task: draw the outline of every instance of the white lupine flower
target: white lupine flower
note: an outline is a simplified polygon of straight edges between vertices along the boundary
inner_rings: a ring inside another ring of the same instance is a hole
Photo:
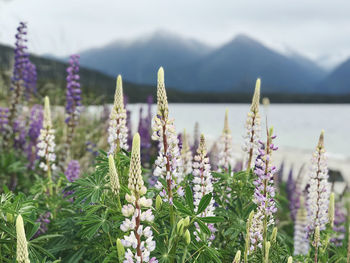
[[[322,131],[319,140],[318,144],[312,158],[309,179],[309,187],[307,199],[308,219],[308,225],[309,231],[313,231],[319,225],[320,230],[324,230],[326,225],[328,221],[328,210],[330,194],[330,185],[328,182],[328,173],[327,162],[325,154],[324,141],[324,131]]]
[[[153,240],[153,232],[149,226],[144,227],[141,223],[143,222],[148,223],[152,223],[154,220],[154,216],[151,209],[142,212],[142,208],[148,208],[152,206],[152,200],[142,196],[145,195],[147,190],[144,184],[141,172],[140,143],[140,137],[137,132],[133,139],[131,158],[130,165],[128,185],[131,195],[127,194],[125,197],[129,204],[122,207],[122,214],[126,217],[120,227],[123,232],[127,232],[130,234],[125,236],[121,241],[124,247],[128,248],[125,254],[125,258],[124,262],[152,262],[157,262],[155,258],[150,259],[150,254],[155,248],[155,243]],[[131,216],[131,219],[127,218]]]
[[[23,219],[21,215],[18,215],[17,219],[16,220],[16,224],[17,244],[17,249],[16,258],[19,263],[30,263],[28,251],[28,243],[26,238],[24,226]]]
[[[193,182],[194,202],[195,207],[197,210],[199,205],[200,201],[205,195],[213,192],[213,188],[212,181],[213,180],[210,169],[209,159],[207,156],[207,152],[205,140],[203,133],[200,138],[200,143],[198,148],[197,153],[194,158],[193,167],[193,174],[194,178]],[[200,217],[215,216],[214,211],[215,210],[214,203],[214,198],[212,198],[210,203],[204,211],[199,215]],[[208,228],[211,230],[212,234],[209,238],[209,240],[213,240],[215,238],[214,233],[216,230],[213,224],[208,224]],[[194,234],[199,241],[199,236],[200,230],[198,225],[197,229]]]
[[[44,109],[44,113],[43,126],[40,132],[37,145],[38,151],[38,156],[42,159],[38,166],[46,172],[49,170],[55,170],[56,167],[54,163],[56,161],[55,146],[55,138],[54,131],[52,128],[50,105],[49,98],[45,97]]]
[[[304,201],[304,199],[301,195],[300,200],[300,206],[297,212],[295,221],[294,230],[294,255],[307,255],[309,250],[309,241],[307,237],[307,212],[305,208]]]
[[[186,175],[191,174],[192,170],[192,161],[193,157],[192,156],[192,152],[188,143],[188,137],[186,133],[186,130],[184,130],[182,138],[182,142],[181,157],[184,171],[184,175]]]
[[[260,136],[261,129],[260,120],[259,108],[260,92],[260,79],[258,78],[256,82],[255,90],[250,110],[248,114],[245,126],[246,132],[243,137],[244,139],[244,144],[242,148],[245,153],[246,153],[244,166],[245,165],[247,169],[250,169],[252,161],[254,160],[258,154],[258,149],[259,143],[258,143]]]
[[[178,140],[173,119],[169,119],[168,114],[168,105],[164,81],[164,71],[162,67],[158,71],[157,100],[158,109],[151,128],[153,129],[152,139],[159,142],[159,154],[155,164],[154,176],[161,177],[167,181],[167,196],[164,196],[164,201],[168,201],[172,203],[173,194],[172,189],[174,189],[176,184],[181,182],[183,178],[182,162],[178,145]]]
[[[232,137],[231,132],[229,128],[228,121],[228,111],[227,109],[225,115],[224,128],[222,134],[220,137],[218,145],[218,161],[219,159],[218,166],[220,172],[222,169],[226,172],[228,172],[230,167],[232,168],[234,164],[233,152]]]
[[[108,142],[110,146],[109,153],[113,155],[120,149],[128,150],[127,140],[128,136],[128,129],[126,123],[126,117],[127,119],[126,111],[124,105],[123,89],[122,84],[122,79],[120,74],[117,79],[117,83],[114,100],[114,104],[110,114],[109,120],[108,137]]]

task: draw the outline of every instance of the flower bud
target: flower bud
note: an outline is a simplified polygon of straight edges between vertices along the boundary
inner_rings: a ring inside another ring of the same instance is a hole
[[[313,244],[315,247],[318,246],[318,245],[320,241],[320,229],[318,225],[315,229],[314,238],[314,242]]]
[[[188,215],[184,220],[184,227],[188,227],[190,223],[190,218]]]
[[[23,220],[21,215],[18,215],[16,222],[17,245],[17,251],[16,258],[19,263],[30,263],[28,251],[28,247],[26,237]]]
[[[189,230],[187,229],[184,234],[184,238],[187,246],[188,245],[189,245],[191,241],[191,238]]]
[[[288,261],[287,263],[293,263],[293,259],[292,256],[289,256]]]
[[[181,219],[177,224],[177,233],[180,235],[182,235],[184,230],[184,219]]]
[[[7,222],[12,223],[14,222],[14,219],[13,214],[9,213],[7,213],[6,216]]]
[[[117,248],[118,258],[121,263],[124,259],[125,255],[125,249],[123,245],[122,244],[121,240],[118,237],[116,244],[117,244]]]
[[[277,234],[278,230],[277,227],[275,227],[274,226],[273,231],[271,235],[270,240],[273,244],[274,243],[276,242]]]
[[[162,205],[162,201],[163,202],[161,197],[159,196],[161,195],[157,195],[156,200],[156,210],[160,210]]]
[[[232,263],[240,263],[241,256],[241,252],[242,251],[238,250]]]

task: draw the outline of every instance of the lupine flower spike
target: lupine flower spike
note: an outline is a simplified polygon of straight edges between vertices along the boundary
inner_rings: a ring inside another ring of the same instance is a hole
[[[38,147],[38,155],[41,159],[39,166],[42,169],[47,173],[49,181],[49,193],[52,194],[52,177],[51,175],[52,171],[56,169],[55,160],[56,162],[55,145],[55,138],[54,131],[52,127],[51,117],[50,104],[49,98],[45,96],[44,111],[44,115],[43,126],[41,130],[40,129],[40,134],[38,140],[37,149]]]
[[[224,128],[222,134],[219,141],[218,148],[219,154],[218,158],[219,162],[218,164],[220,172],[222,168],[225,172],[228,172],[230,167],[231,169],[233,166],[233,158],[232,143],[232,139],[231,130],[229,129],[228,118],[228,111],[227,109],[225,115]]]
[[[147,191],[141,174],[140,139],[138,132],[133,139],[130,166],[128,187],[132,195],[126,194],[125,197],[129,204],[123,206],[122,213],[125,217],[125,219],[119,228],[124,232],[129,233],[129,235],[125,235],[121,241],[123,246],[128,249],[125,253],[125,262],[153,262],[151,263],[159,262],[154,258],[150,258],[150,254],[155,248],[156,244],[153,240],[153,233],[150,226],[145,226],[148,224],[152,223],[154,219],[151,208],[152,204],[152,200],[144,197]],[[147,209],[146,212],[142,210]],[[146,225],[140,224],[142,223],[146,224]]]
[[[122,149],[128,150],[128,146],[127,142],[128,138],[128,129],[126,125],[126,121],[127,117],[126,112],[124,105],[124,100],[122,83],[122,79],[121,75],[118,75],[113,107],[111,111],[109,119],[108,138],[108,142],[110,146],[109,153],[114,155]]]
[[[197,153],[194,158],[193,167],[193,174],[194,178],[193,180],[194,204],[197,210],[199,205],[200,201],[205,195],[213,192],[213,187],[212,180],[213,180],[210,169],[209,158],[207,152],[206,144],[204,135],[202,134],[200,138],[200,142],[197,151]],[[214,199],[212,198],[210,203],[204,211],[204,212],[199,215],[201,217],[214,216]],[[213,224],[208,224],[208,228],[209,228],[212,234],[209,238],[210,241],[214,240],[215,236],[214,233],[216,230]],[[200,239],[199,235],[200,231],[198,224],[196,225],[197,229],[194,233],[198,242]]]
[[[186,131],[185,129],[182,135],[182,142],[181,157],[184,169],[184,174],[187,175],[191,173],[192,171],[192,161],[193,157],[192,156],[192,152],[189,145],[188,141],[188,137],[186,133]]]
[[[328,213],[330,194],[330,185],[328,182],[328,171],[324,145],[324,131],[322,131],[319,140],[316,150],[313,155],[311,163],[312,163],[309,176],[309,184],[310,186],[308,192],[307,204],[308,212],[308,229],[312,235],[312,233],[318,225],[320,231],[324,230],[328,221]]]
[[[309,244],[307,232],[307,212],[305,208],[304,199],[303,195],[302,197],[301,195],[299,203],[300,205],[296,215],[294,229],[294,255],[307,255],[309,250]]]
[[[63,162],[65,162],[70,151],[70,146],[72,142],[76,126],[80,115],[81,107],[81,87],[79,82],[80,78],[79,73],[79,55],[70,55],[69,66],[66,71],[67,71],[67,75],[66,79],[67,83],[66,90],[66,106],[65,108],[67,117],[65,121],[67,125],[67,132],[65,145],[64,150],[64,158]]]
[[[16,222],[17,245],[17,249],[16,258],[19,263],[30,263],[28,250],[28,246],[25,231],[24,226],[23,219],[21,215],[18,215]]]
[[[272,165],[272,152],[278,149],[273,143],[273,139],[277,138],[273,134],[273,129],[271,128],[267,133],[267,142],[265,143],[259,141],[260,146],[259,150],[259,154],[256,159],[254,172],[257,178],[254,182],[255,188],[253,201],[257,206],[256,212],[255,212],[250,230],[251,250],[255,250],[257,247],[261,248],[266,241],[267,228],[274,225],[274,214],[277,210],[274,199],[275,195],[274,180],[273,182],[274,175],[277,171],[276,167]]]
[[[250,111],[247,118],[245,127],[246,129],[246,134],[243,136],[245,141],[244,140],[243,150],[246,154],[246,161],[245,166],[246,164],[247,171],[249,171],[251,167],[251,163],[259,153],[258,151],[260,134],[261,129],[260,120],[259,108],[260,94],[260,78],[258,78],[256,82],[255,90],[251,106]]]
[[[120,191],[120,185],[119,178],[115,164],[115,163],[113,155],[110,154],[108,158],[109,158],[109,171],[110,185],[112,192],[116,195],[117,199],[117,203],[119,208],[121,208],[120,197],[119,195]]]
[[[28,136],[30,140],[28,145],[27,148],[27,157],[29,162],[28,167],[28,168],[33,170],[34,168],[35,162],[37,159],[37,150],[38,152],[37,144],[43,124],[43,109],[42,105],[34,105],[31,110],[29,128],[28,132]]]
[[[163,189],[160,194],[164,199],[164,201],[168,201],[171,205],[171,209],[172,211],[173,193],[173,189],[177,186],[175,185],[183,180],[182,162],[178,145],[178,140],[174,124],[174,120],[169,118],[168,114],[169,114],[167,98],[164,81],[164,69],[161,67],[158,72],[157,102],[157,114],[154,118],[154,121],[152,127],[153,130],[152,139],[159,142],[159,153],[156,161],[155,162],[156,167],[154,171],[154,176],[162,178],[166,181],[166,185],[164,188],[159,180],[155,186],[159,189]],[[173,213],[171,210],[170,213],[171,223],[174,223]],[[183,191],[179,187],[178,192],[179,195],[183,195]]]
[[[26,45],[27,39],[26,37],[27,33],[27,26],[25,22],[21,22],[17,30],[15,48],[15,53],[13,75],[11,81],[11,95],[9,107],[9,123],[12,128],[13,123],[18,117],[20,112],[23,95],[24,90],[26,86],[28,77],[28,71],[29,55],[27,51],[27,43]]]
[[[238,250],[232,263],[239,263],[241,262],[240,258],[241,260],[241,252],[242,251]]]

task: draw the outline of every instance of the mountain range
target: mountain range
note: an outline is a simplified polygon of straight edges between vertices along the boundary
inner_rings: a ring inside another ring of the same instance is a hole
[[[330,73],[320,67],[314,62],[295,52],[288,55],[282,54],[245,35],[238,35],[229,42],[217,48],[210,47],[198,41],[184,38],[163,31],[159,31],[151,35],[131,41],[116,41],[103,47],[91,49],[80,52],[81,58],[81,64],[89,68],[97,70],[112,76],[122,74],[123,78],[134,83],[152,85],[156,84],[156,73],[159,66],[163,66],[165,70],[166,85],[182,91],[193,92],[220,92],[251,93],[257,76],[262,79],[263,90],[267,93],[294,94],[339,94],[350,93],[350,79],[346,76],[350,74],[350,60],[342,65]]]

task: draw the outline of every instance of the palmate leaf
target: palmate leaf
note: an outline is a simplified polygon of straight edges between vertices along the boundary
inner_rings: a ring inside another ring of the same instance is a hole
[[[208,206],[209,205],[212,198],[212,194],[211,193],[204,195],[200,202],[198,206],[197,213],[195,214],[199,214],[203,212]]]
[[[189,208],[185,207],[185,205],[184,205],[179,201],[174,199],[173,202],[177,210],[182,213],[186,215],[190,215],[189,216],[193,215],[193,214]]]
[[[217,223],[225,221],[226,220],[222,217],[218,217],[212,216],[210,217],[201,217],[200,220],[206,223]]]

